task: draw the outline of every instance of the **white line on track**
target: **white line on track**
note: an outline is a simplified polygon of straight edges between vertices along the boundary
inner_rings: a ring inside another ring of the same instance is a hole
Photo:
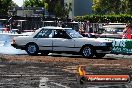
[[[49,82],[60,87],[67,88],[71,88],[67,86],[65,86],[64,85],[57,83],[53,82]]]

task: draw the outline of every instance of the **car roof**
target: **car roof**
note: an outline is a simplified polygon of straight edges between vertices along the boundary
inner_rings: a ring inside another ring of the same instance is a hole
[[[73,29],[71,28],[65,28],[53,26],[46,26],[41,28],[48,29],[53,29],[62,30],[69,29]]]

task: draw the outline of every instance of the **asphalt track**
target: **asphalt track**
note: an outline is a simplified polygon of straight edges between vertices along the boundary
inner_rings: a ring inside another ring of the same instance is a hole
[[[112,85],[110,84],[104,85],[106,84],[96,84],[92,85],[90,84],[80,85],[78,81],[77,83],[76,76],[76,75],[72,73],[68,72],[67,73],[64,69],[64,65],[65,67],[69,64],[67,63],[66,63],[62,65],[58,65],[55,63],[49,63],[27,62],[23,61],[19,62],[15,61],[1,61],[0,64],[0,88],[130,88],[132,87],[131,83],[127,84],[116,84]],[[75,64],[72,64],[72,68],[74,65]]]

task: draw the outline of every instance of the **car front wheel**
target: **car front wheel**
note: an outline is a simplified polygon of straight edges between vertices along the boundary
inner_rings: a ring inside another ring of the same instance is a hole
[[[94,51],[91,46],[86,46],[82,48],[81,52],[83,57],[91,58],[90,57],[92,58],[94,55]]]
[[[32,43],[28,44],[26,46],[26,52],[30,55],[37,55],[39,50],[38,46],[36,44]]]

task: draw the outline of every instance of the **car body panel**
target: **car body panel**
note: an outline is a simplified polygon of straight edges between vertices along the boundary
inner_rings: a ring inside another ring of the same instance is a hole
[[[55,38],[53,41],[53,51],[76,51],[75,46],[75,41],[72,39],[67,39],[59,38]]]
[[[52,47],[53,39],[51,38],[36,38],[34,42],[39,46],[39,50],[48,50],[52,51]]]
[[[74,30],[70,28],[53,27],[43,27],[39,29],[35,31],[36,32],[31,35],[27,36],[25,36],[15,37],[14,39],[15,41],[16,42],[11,45],[16,48],[25,49],[26,47],[26,45],[30,43],[34,43],[38,46],[40,51],[44,50],[48,51],[63,52],[80,52],[80,51],[82,47],[87,45],[87,46],[89,45],[95,47],[95,52],[96,50],[100,50],[99,52],[101,53],[102,50],[103,53],[107,53],[103,51],[106,51],[111,52],[110,47],[112,47],[112,43],[111,41],[103,40],[105,39],[100,40],[102,39],[91,38],[87,38],[83,37]],[[65,38],[64,35],[63,36],[64,38],[60,37],[54,37],[56,31],[57,32],[58,30],[66,33],[65,36],[66,34]],[[104,50],[103,50],[103,47],[108,49]],[[110,43],[111,45],[111,46],[107,44]],[[45,35],[43,36],[39,37],[41,36],[39,35]],[[21,48],[24,47],[25,47],[25,48]]]

